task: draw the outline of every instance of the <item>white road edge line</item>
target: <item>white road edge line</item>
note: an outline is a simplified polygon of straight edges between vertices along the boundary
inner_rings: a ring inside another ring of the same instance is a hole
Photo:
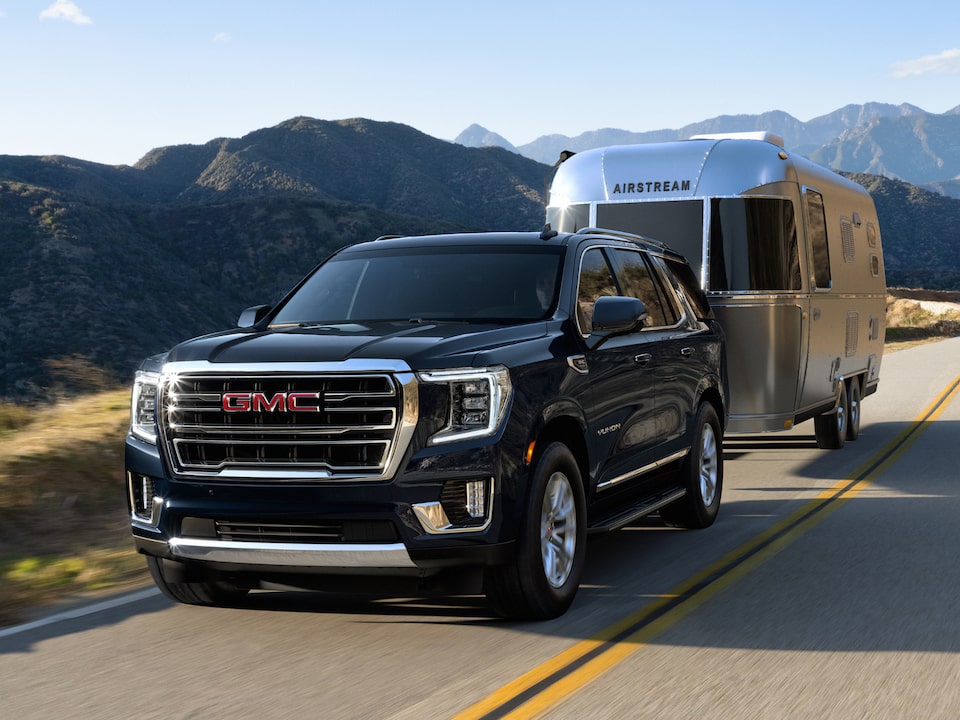
[[[160,590],[154,587],[68,610],[31,622],[7,628],[0,629],[0,639],[61,622],[86,616],[125,605],[141,601],[160,594]]]

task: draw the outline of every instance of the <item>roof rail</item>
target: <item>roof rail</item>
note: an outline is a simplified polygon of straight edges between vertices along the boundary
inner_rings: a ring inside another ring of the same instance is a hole
[[[380,236],[375,239],[375,243],[377,241],[395,239],[400,238],[405,236],[397,234],[386,234]]]
[[[587,235],[596,234],[600,234],[614,237],[634,242],[639,241],[654,246],[668,250],[672,250],[669,245],[645,236],[620,230],[613,230],[604,228],[592,227],[586,227],[576,231],[577,234],[583,234]]]

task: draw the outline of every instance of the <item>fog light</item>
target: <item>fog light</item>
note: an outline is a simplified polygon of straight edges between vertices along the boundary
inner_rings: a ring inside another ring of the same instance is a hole
[[[466,483],[466,501],[465,508],[468,515],[473,518],[481,518],[486,516],[486,499],[485,486],[486,484],[484,480],[471,480]]]
[[[444,483],[439,501],[412,504],[413,510],[425,532],[429,534],[477,532],[485,530],[491,522],[494,502],[494,485],[493,478],[462,480],[450,480]]]
[[[128,490],[130,509],[134,520],[156,527],[163,502],[162,498],[157,496],[154,479],[148,476],[137,473],[128,472]]]

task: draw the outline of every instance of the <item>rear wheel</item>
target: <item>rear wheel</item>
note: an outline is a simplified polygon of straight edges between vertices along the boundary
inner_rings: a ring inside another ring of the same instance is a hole
[[[846,383],[842,381],[838,383],[836,410],[814,417],[816,441],[819,448],[826,449],[841,449],[847,436],[848,414],[849,410]]]
[[[715,521],[719,509],[723,479],[722,430],[714,407],[706,401],[699,407],[695,420],[695,430],[690,452],[681,467],[681,474],[686,492],[683,498],[662,509],[660,514],[663,521],[670,526],[689,528],[706,528]]]
[[[859,379],[855,378],[850,380],[848,395],[848,405],[846,439],[850,441],[856,440],[859,436],[861,415],[861,391]]]
[[[485,580],[485,591],[492,608],[501,616],[518,619],[549,619],[563,614],[571,604],[578,589],[585,555],[585,503],[579,466],[569,449],[560,442],[549,444],[537,461],[532,474],[530,490],[513,560],[507,564],[487,569]]]
[[[227,581],[217,580],[182,581],[172,577],[177,573],[171,573],[169,567],[165,567],[163,559],[147,556],[147,564],[151,575],[156,585],[167,597],[181,603],[196,605],[215,606],[227,606],[235,604],[248,593],[248,589],[237,586]]]

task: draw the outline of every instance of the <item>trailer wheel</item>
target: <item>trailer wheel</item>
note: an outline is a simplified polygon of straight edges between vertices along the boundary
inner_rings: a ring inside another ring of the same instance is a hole
[[[152,556],[147,556],[147,565],[154,582],[164,595],[173,600],[185,604],[209,606],[230,606],[235,604],[248,593],[248,589],[240,587],[228,582],[220,580],[194,581],[175,581],[170,578],[164,568],[163,560]]]
[[[841,381],[838,385],[838,396],[835,410],[814,417],[816,441],[819,448],[826,449],[841,449],[847,436],[848,414],[848,397],[845,382]]]
[[[848,394],[848,405],[846,439],[849,441],[854,441],[859,437],[861,413],[861,395],[860,382],[858,378],[854,378],[850,380]]]
[[[533,469],[525,512],[519,532],[514,557],[509,563],[487,569],[484,589],[491,607],[501,616],[516,619],[549,619],[563,614],[572,602],[578,589],[585,556],[586,524],[585,502],[579,466],[566,445],[555,441],[546,447]]]

